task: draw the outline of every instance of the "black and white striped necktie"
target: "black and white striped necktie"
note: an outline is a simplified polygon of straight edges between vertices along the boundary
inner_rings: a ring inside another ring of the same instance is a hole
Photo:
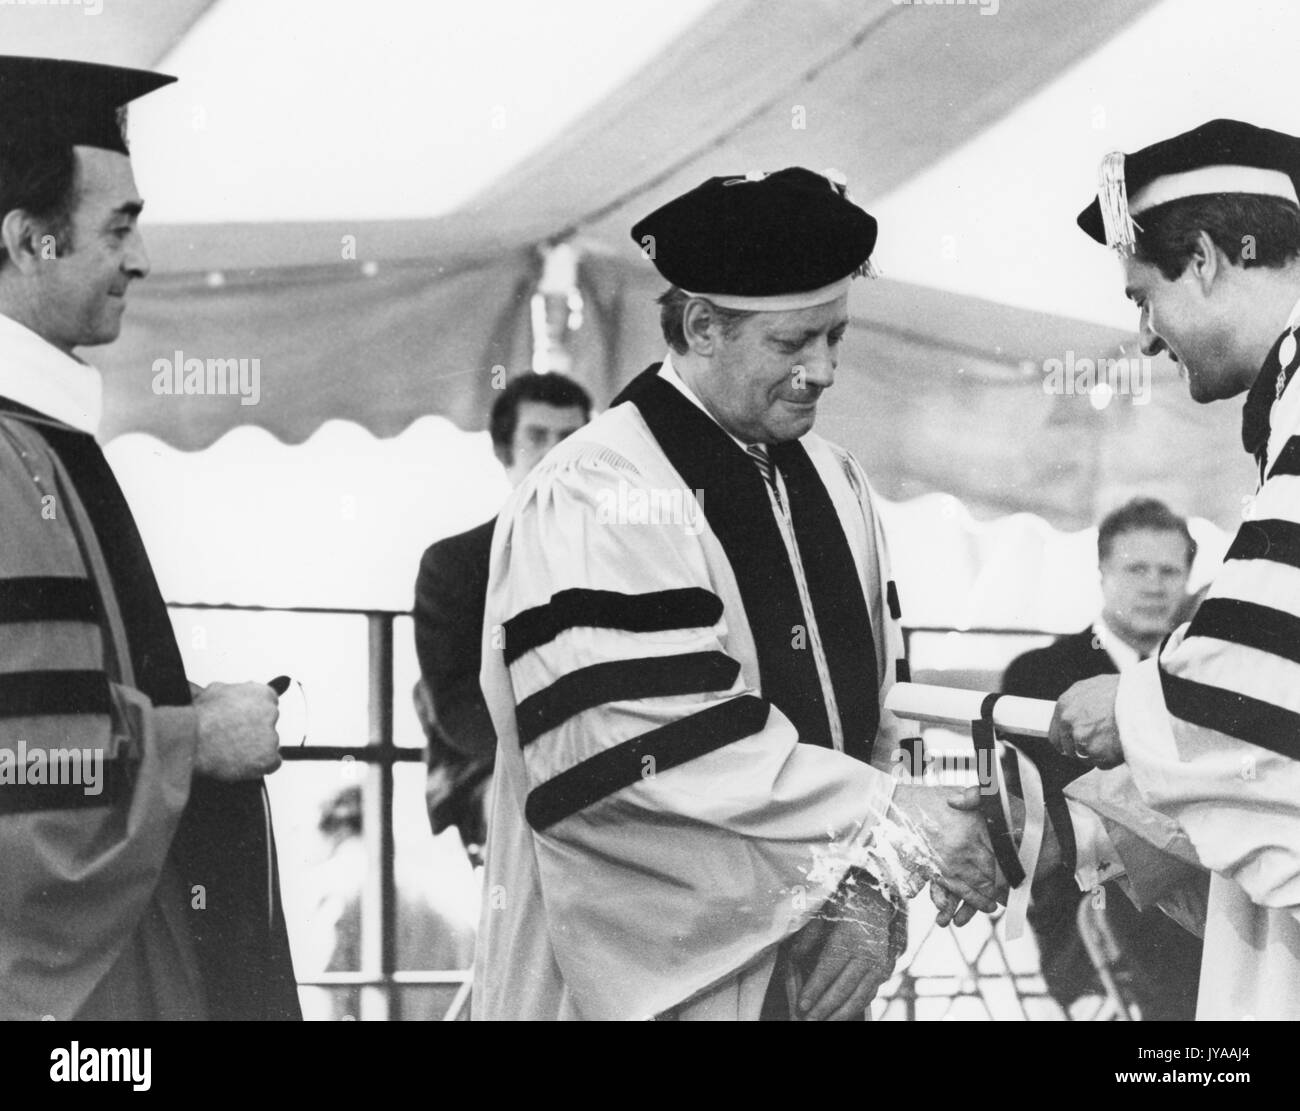
[[[780,494],[776,479],[775,467],[768,453],[766,446],[761,444],[749,444],[746,450],[756,463],[761,474],[780,502]]]

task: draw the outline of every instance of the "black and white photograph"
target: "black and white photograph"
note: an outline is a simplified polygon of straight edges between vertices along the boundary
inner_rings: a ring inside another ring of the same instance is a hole
[[[1294,90],[1300,6],[1288,0],[315,0],[0,0],[0,1020],[46,1024],[23,1065],[43,1084],[165,1091],[189,1022],[776,1021],[928,1024],[923,1044],[1043,1047],[1059,1022],[1090,1065],[1077,1090],[1241,1087],[1257,1076],[1268,1022],[1300,1020],[1300,384],[1300,103]],[[304,1073],[343,1042],[290,1038]],[[388,1041],[392,1079],[419,1060]]]

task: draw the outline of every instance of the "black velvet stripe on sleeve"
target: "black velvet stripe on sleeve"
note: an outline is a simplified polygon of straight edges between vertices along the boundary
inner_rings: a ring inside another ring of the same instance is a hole
[[[79,621],[91,623],[98,623],[98,606],[94,590],[89,580],[73,577],[18,577],[0,580],[0,624],[52,621]]]
[[[582,668],[563,676],[544,689],[524,699],[517,707],[517,719],[521,746],[525,745],[583,711],[611,702],[729,690],[740,670],[739,662],[721,652],[709,651],[665,656],[608,661]]]
[[[504,658],[508,666],[527,652],[547,643],[567,629],[577,627],[598,627],[633,632],[655,632],[713,626],[722,617],[723,605],[717,595],[703,588],[693,587],[633,594],[575,588],[557,592],[547,604],[527,609],[504,623]]]
[[[1265,519],[1244,522],[1225,556],[1225,561],[1263,559],[1300,568],[1300,524],[1282,519]]]
[[[133,785],[133,773],[124,760],[118,759],[104,762],[98,784],[88,784],[84,772],[79,783],[6,783],[0,791],[0,815],[56,810],[77,810],[109,807],[129,802]],[[88,793],[88,787],[94,790],[94,794]]]
[[[657,775],[763,730],[770,712],[767,702],[754,696],[746,695],[720,703],[596,754],[535,788],[528,797],[524,812],[529,825],[538,832],[651,775]]]
[[[1290,613],[1259,604],[1232,598],[1210,598],[1202,603],[1188,629],[1187,637],[1199,636],[1217,639],[1252,648],[1295,662],[1300,663],[1300,619]]]
[[[1279,753],[1293,759],[1300,759],[1300,713],[1240,693],[1174,676],[1162,668],[1160,674],[1167,710],[1175,717],[1183,721],[1219,732]]]
[[[111,705],[107,678],[102,671],[48,670],[0,674],[0,718],[35,717],[47,715],[86,714],[109,714]]]

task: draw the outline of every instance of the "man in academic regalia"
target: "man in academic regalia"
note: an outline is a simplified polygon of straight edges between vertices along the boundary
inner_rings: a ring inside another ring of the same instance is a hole
[[[513,495],[494,530],[481,681],[499,741],[474,987],[474,1015],[485,1019],[860,1019],[906,939],[897,902],[932,878],[968,901],[956,914],[991,908],[992,858],[980,818],[948,808],[945,792],[894,777],[907,727],[884,708],[884,694],[905,671],[898,608],[873,495],[856,459],[811,433],[820,396],[831,386],[846,326],[849,279],[867,268],[877,224],[828,176],[796,168],[709,180],[641,220],[632,235],[668,283],[660,318],[670,352],[629,384],[607,412],[550,452]]]
[[[1068,791],[1095,815],[1076,830],[1083,886],[1122,871],[1137,901],[1204,918],[1204,949],[1197,1019],[1300,1019],[1300,387],[1295,382],[1300,322],[1300,139],[1232,120],[1217,120],[1128,156],[1113,153],[1103,163],[1100,195],[1078,218],[1084,232],[1122,253],[1127,295],[1139,306],[1141,348],[1150,357],[1164,350],[1184,369],[1193,399],[1207,403],[1248,393],[1243,422],[1243,442],[1258,464],[1261,485],[1195,619],[1172,634],[1156,655],[1116,677],[1092,678],[1071,688],[1059,701],[1051,739],[1059,750],[1113,770],[1084,775]],[[1183,872],[1161,864],[1175,858],[1211,871],[1208,904],[1196,906]]]
[[[129,509],[94,437],[101,397],[100,375],[73,352],[117,338],[128,286],[149,272],[137,221],[142,206],[124,141],[125,105],[174,79],[140,71],[42,59],[0,58],[0,1019],[259,1019],[300,1017],[277,886],[275,857],[261,776],[278,767],[275,694],[263,684],[215,685],[192,694],[162,598]]]

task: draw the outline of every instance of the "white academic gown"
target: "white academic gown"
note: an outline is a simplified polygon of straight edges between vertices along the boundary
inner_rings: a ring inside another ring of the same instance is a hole
[[[639,495],[681,493],[684,485],[633,403],[611,409],[551,452],[522,484],[500,516],[492,546],[481,681],[499,739],[473,997],[475,1019],[758,1018],[780,943],[807,922],[843,876],[849,852],[865,843],[890,804],[897,740],[914,731],[883,708],[902,653],[901,629],[882,601],[887,577],[883,539],[865,477],[848,453],[810,434],[804,446],[829,492],[848,540],[871,617],[879,673],[862,677],[880,689],[880,725],[870,765],[830,748],[801,743],[788,717],[769,703],[749,734],[665,771],[646,767],[641,778],[537,833],[524,818],[530,791],[583,761],[618,748],[649,731],[747,696],[762,696],[756,650],[732,567],[689,492],[679,519],[640,523],[610,516],[635,513]],[[521,747],[516,712],[521,701],[580,668],[606,661],[718,651],[740,664],[729,690],[611,702],[586,709]],[[571,588],[638,594],[698,588],[721,599],[721,616],[701,626],[649,633],[594,627],[571,627],[507,665],[502,638],[506,620]]]
[[[1211,870],[1197,1019],[1300,1020],[1300,653],[1295,632],[1300,626],[1300,474],[1294,460],[1300,457],[1300,388],[1294,378],[1272,409],[1265,478],[1225,561],[1193,621],[1175,632],[1158,655],[1121,674],[1115,711],[1126,763],[1109,771],[1088,773],[1066,791],[1102,817],[1104,827],[1072,806],[1080,839],[1080,885],[1086,888],[1122,872],[1140,905],[1160,904],[1185,923],[1196,917],[1195,881],[1186,864]]]

